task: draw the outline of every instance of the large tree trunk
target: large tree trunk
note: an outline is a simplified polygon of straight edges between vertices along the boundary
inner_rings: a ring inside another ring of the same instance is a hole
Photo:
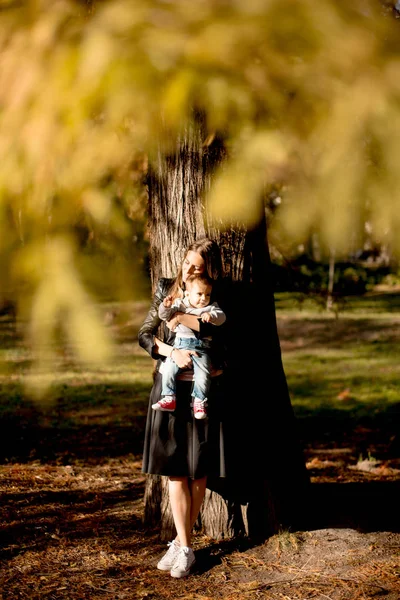
[[[207,234],[202,203],[203,194],[210,184],[210,177],[214,168],[220,161],[224,152],[222,144],[214,136],[207,139],[203,119],[198,115],[186,128],[176,141],[174,153],[166,155],[160,150],[157,156],[150,163],[148,181],[150,254],[151,274],[153,285],[161,276],[168,277],[175,276],[182,260],[184,251],[194,240]]]
[[[230,367],[227,373],[230,414],[226,429],[230,475],[226,480],[210,481],[197,526],[212,538],[230,537],[240,534],[263,538],[294,522],[295,505],[299,506],[301,491],[307,479],[301,452],[297,444],[297,435],[282,363],[277,329],[266,232],[265,212],[261,198],[259,224],[250,232],[239,226],[223,232],[210,225],[203,201],[215,167],[224,155],[223,146],[216,140],[210,145],[205,144],[206,134],[203,121],[197,118],[177,142],[175,154],[165,157],[160,154],[152,165],[149,178],[149,223],[151,268],[153,285],[161,275],[172,276],[177,272],[186,247],[197,238],[207,235],[219,241],[225,271],[232,281],[227,310],[233,324],[227,333],[228,360]],[[169,508],[167,482],[160,476],[148,476],[145,497],[145,522],[153,526],[161,523],[161,537],[168,540],[173,534],[173,523]]]

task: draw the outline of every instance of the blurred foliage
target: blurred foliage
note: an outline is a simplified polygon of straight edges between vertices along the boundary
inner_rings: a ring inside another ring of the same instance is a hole
[[[312,295],[320,296],[322,300],[327,296],[329,281],[329,266],[327,262],[316,261],[304,254],[286,263],[273,263],[272,270],[274,281],[274,287],[277,292],[294,292],[299,293],[303,296]],[[391,273],[391,267],[380,264],[375,264],[364,261],[340,261],[335,264],[334,281],[334,297],[341,297],[361,295],[375,288],[380,284],[387,286],[396,285],[397,279],[395,275]]]
[[[250,227],[259,214],[259,197],[268,186],[278,186],[284,193],[272,220],[272,238],[286,236],[299,243],[318,230],[323,244],[341,254],[360,237],[368,220],[374,236],[400,252],[399,223],[400,87],[399,28],[392,3],[367,0],[342,1],[322,0],[198,0],[195,4],[182,0],[120,0],[82,3],[63,0],[32,0],[24,2],[0,1],[0,284],[2,297],[16,296],[22,316],[30,320],[34,339],[40,341],[45,356],[56,328],[64,329],[83,360],[103,360],[110,354],[98,317],[90,310],[92,296],[111,289],[113,297],[133,297],[139,293],[145,245],[145,176],[148,157],[157,151],[170,151],[195,110],[206,115],[208,130],[223,135],[229,159],[217,175],[206,204],[220,224],[241,220]]]

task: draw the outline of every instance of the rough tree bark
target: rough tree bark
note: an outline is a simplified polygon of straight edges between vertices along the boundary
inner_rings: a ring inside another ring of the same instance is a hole
[[[307,480],[302,454],[297,442],[297,434],[282,364],[276,320],[267,241],[264,205],[260,198],[260,223],[250,232],[239,226],[223,231],[212,225],[206,213],[203,200],[215,167],[224,156],[223,146],[216,140],[206,145],[207,134],[203,121],[197,118],[177,141],[175,154],[166,157],[160,154],[153,163],[149,178],[149,216],[150,262],[153,285],[160,276],[173,276],[178,270],[185,248],[196,238],[207,235],[217,240],[221,248],[225,272],[232,283],[227,309],[233,327],[227,329],[227,340],[229,369],[226,374],[231,415],[227,420],[225,435],[228,447],[230,475],[226,480],[210,482],[197,525],[210,537],[219,538],[243,534],[264,539],[282,527],[295,525]],[[167,481],[160,476],[148,476],[145,497],[145,522],[151,526],[161,524],[161,539],[170,539],[173,534],[173,523],[169,508]],[[237,373],[242,374],[238,382]]]

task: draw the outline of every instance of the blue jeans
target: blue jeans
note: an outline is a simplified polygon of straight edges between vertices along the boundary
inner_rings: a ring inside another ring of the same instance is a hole
[[[210,347],[210,340],[199,340],[196,338],[176,338],[174,344],[174,348],[179,349],[186,349],[195,351],[200,356],[192,356],[194,376],[194,384],[192,392],[192,396],[201,400],[206,400],[207,398],[211,382],[211,360],[207,353]],[[162,395],[176,395],[176,377],[181,370],[178,366],[171,358],[167,358],[163,366],[162,381]]]

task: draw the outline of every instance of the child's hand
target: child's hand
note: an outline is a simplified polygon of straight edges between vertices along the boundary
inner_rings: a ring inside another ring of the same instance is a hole
[[[170,308],[172,306],[173,300],[173,298],[170,294],[163,299],[163,305],[168,308]]]
[[[211,314],[207,312],[201,315],[201,318],[202,322],[206,323],[210,323],[212,320]]]

